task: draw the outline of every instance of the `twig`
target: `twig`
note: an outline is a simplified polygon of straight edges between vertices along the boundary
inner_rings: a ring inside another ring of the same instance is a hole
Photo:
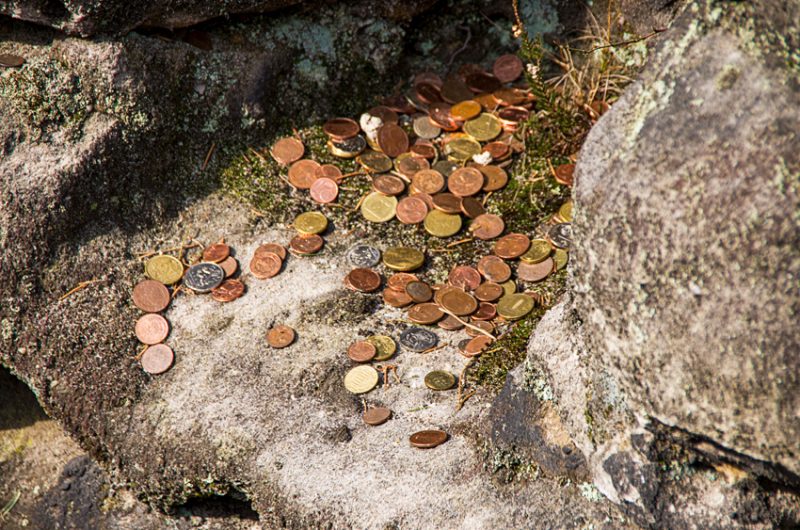
[[[92,279],[94,280],[83,281],[77,284],[77,286],[73,288],[59,298],[59,302],[63,300],[74,293],[79,291],[89,286],[94,284],[104,282],[109,280],[105,279]]]
[[[470,242],[474,240],[474,238],[466,238],[461,240],[449,243],[446,248],[449,248],[460,245],[464,243]]]
[[[201,170],[202,171],[204,171],[207,167],[213,153],[216,147],[216,143],[212,141],[212,144],[209,149],[202,165]]]
[[[457,55],[463,52],[467,47],[471,38],[471,31],[469,26],[457,26],[461,29],[465,29],[467,33],[466,39],[461,47],[452,54],[448,63],[445,70],[449,71]]]
[[[0,511],[0,520],[4,519],[13,508],[16,504],[21,496],[21,491],[17,490],[12,497],[12,499],[7,503],[6,503]]]
[[[148,345],[144,345],[142,349],[134,358],[134,359],[138,361],[141,360],[142,357],[149,347]]]
[[[474,357],[468,360],[463,369],[459,377],[457,400],[459,401],[456,407],[456,411],[460,411],[463,406],[468,399],[475,393],[473,389],[466,397],[462,397],[465,384],[465,376],[467,369],[471,366],[475,359]]]
[[[574,49],[573,51],[577,51],[581,53],[585,53],[588,54],[598,50],[612,47],[616,47],[625,46],[639,42],[653,37],[665,31],[668,28],[654,28],[652,32],[644,36],[638,38],[606,44],[594,47],[589,50]]]
[[[489,337],[493,340],[497,339],[490,333],[461,319],[450,311],[444,308],[440,308],[443,312],[451,316],[467,327],[479,332]]]
[[[353,177],[353,176],[366,175],[366,173],[362,170],[358,170],[360,171],[356,171],[342,175],[339,179],[340,180]]]
[[[419,353],[424,354],[425,354],[433,352],[443,348],[446,347],[446,343],[441,345],[432,347],[428,349],[424,350]]]

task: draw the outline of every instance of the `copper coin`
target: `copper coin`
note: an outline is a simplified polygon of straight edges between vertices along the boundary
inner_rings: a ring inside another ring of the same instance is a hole
[[[511,276],[511,267],[499,257],[490,255],[482,258],[477,265],[478,271],[488,280],[498,284],[506,282]]]
[[[465,63],[458,67],[457,73],[460,77],[464,79],[470,75],[477,73],[483,73],[484,69],[480,66],[476,64],[472,63]]]
[[[465,80],[467,87],[472,91],[476,93],[489,92],[493,92],[501,88],[502,84],[494,75],[484,72],[475,72],[475,73],[468,75]]]
[[[473,197],[463,197],[461,199],[460,208],[462,213],[468,217],[472,219],[476,218],[482,214],[486,213],[485,209],[480,201]]]
[[[531,112],[523,107],[510,106],[499,110],[496,114],[501,123],[506,124],[516,124],[528,120]]]
[[[398,113],[409,114],[413,113],[415,109],[407,100],[403,95],[397,94],[388,97],[383,100],[383,105]]]
[[[446,432],[439,430],[424,430],[412,434],[409,439],[410,443],[413,447],[424,449],[433,448],[447,441],[449,436]]]
[[[318,234],[299,234],[290,241],[290,248],[300,254],[313,254],[319,251],[323,247],[324,241]]]
[[[154,280],[143,280],[136,285],[133,290],[132,296],[134,304],[140,309],[148,313],[157,313],[166,309],[170,302],[170,292],[164,284]]]
[[[339,142],[356,136],[360,130],[360,125],[353,120],[348,118],[335,118],[327,121],[323,126],[323,132],[335,141]]]
[[[461,210],[460,207],[461,203],[460,198],[453,194],[445,192],[446,193],[438,193],[432,196],[434,208],[445,213],[454,214],[460,214]]]
[[[432,286],[434,293],[434,301],[441,306],[442,302],[441,300],[443,295],[450,291],[455,290],[460,290],[462,289],[449,285],[440,284],[436,284]]]
[[[230,302],[242,296],[246,287],[240,280],[234,279],[226,279],[218,286],[211,290],[211,297],[215,300],[221,302]]]
[[[313,200],[319,203],[324,204],[330,203],[336,200],[339,190],[337,183],[333,180],[326,177],[317,178],[310,187],[310,195]]]
[[[152,345],[157,344],[165,340],[169,333],[169,323],[163,316],[154,313],[150,313],[144,315],[138,319],[135,325],[135,333],[139,341],[147,345]]]
[[[429,160],[436,157],[436,149],[431,145],[418,142],[409,148],[409,152],[417,157],[421,157]]]
[[[367,114],[380,118],[384,124],[389,123],[397,123],[399,118],[396,112],[388,107],[382,105],[371,108],[367,112]]]
[[[516,80],[522,74],[523,68],[523,64],[518,56],[511,54],[505,54],[507,55],[502,55],[495,60],[492,69],[495,77],[502,83],[508,83]]]
[[[574,181],[574,176],[575,164],[563,164],[555,167],[555,180],[560,183],[567,186],[572,186]]]
[[[401,154],[407,152],[409,147],[409,141],[408,136],[404,130],[399,126],[395,124],[389,123],[382,126],[378,131],[378,144],[382,152],[391,158],[395,158]]]
[[[481,276],[478,270],[472,267],[463,265],[461,266],[457,266],[452,269],[448,277],[449,283],[454,286],[466,290],[474,290],[481,284]]]
[[[472,321],[471,325],[480,329],[488,333],[493,334],[495,330],[495,326],[491,322],[487,321]],[[466,328],[466,334],[472,337],[481,336],[486,336],[472,328]]]
[[[478,169],[471,167],[465,167],[455,170],[448,178],[448,189],[455,195],[459,197],[464,197],[473,195],[479,192],[483,188],[484,182],[484,176]]]
[[[497,283],[490,281],[488,281],[481,284],[473,293],[478,300],[484,302],[493,302],[499,299],[504,293],[502,286]],[[503,263],[507,268],[508,264]],[[510,266],[509,268],[509,276],[510,274]]]
[[[554,262],[551,256],[542,261],[542,262],[535,264],[520,262],[517,269],[517,276],[520,280],[530,282],[536,282],[544,279],[554,270]]]
[[[412,177],[419,171],[430,169],[430,164],[427,159],[419,156],[407,156],[404,158],[398,158],[396,164],[398,172],[407,177]]]
[[[473,296],[460,289],[452,289],[444,293],[440,298],[442,307],[457,316],[461,316],[470,315],[476,311],[478,307],[478,303]]]
[[[366,410],[362,416],[364,423],[368,425],[375,426],[383,424],[391,417],[392,413],[390,409],[383,407],[375,407]]]
[[[346,284],[355,290],[363,292],[372,292],[377,290],[381,284],[381,278],[379,274],[372,269],[364,268],[356,268],[349,272],[345,279]]]
[[[259,246],[256,250],[254,256],[258,256],[262,254],[270,253],[277,255],[283,261],[286,257],[286,251],[285,247],[279,244],[275,243],[268,243]]]
[[[230,247],[223,243],[219,243],[210,245],[204,249],[202,256],[203,260],[209,262],[219,263],[227,258],[230,254]]]
[[[416,191],[432,195],[439,192],[444,188],[445,182],[444,176],[439,172],[433,169],[427,169],[417,172],[412,178],[412,185]]]
[[[372,343],[365,341],[357,341],[348,346],[347,354],[350,359],[355,362],[368,362],[372,360],[377,353],[377,349]]]
[[[412,197],[418,198],[424,201],[429,211],[434,209],[434,205],[432,196],[426,193],[421,192],[417,192],[410,195]]]
[[[432,324],[443,318],[444,314],[437,304],[433,303],[421,303],[413,306],[408,310],[407,315],[412,322],[419,324],[427,325]]]
[[[273,277],[279,273],[282,267],[283,262],[278,255],[269,253],[263,253],[259,255],[254,256],[250,263],[250,270],[255,277],[259,279],[267,279]]]
[[[513,259],[517,258],[526,252],[530,247],[530,241],[529,237],[523,234],[513,233],[502,237],[494,244],[494,253],[498,256],[505,259]]]
[[[442,100],[440,91],[438,87],[431,83],[423,81],[424,82],[417,83],[414,88],[417,98],[424,103],[429,104],[441,101]]]
[[[407,284],[405,289],[407,294],[409,295],[414,302],[421,303],[429,302],[433,297],[433,292],[429,285],[420,281],[412,281]]]
[[[305,159],[294,162],[290,167],[288,173],[289,182],[298,189],[309,189],[313,183],[317,178],[317,170],[321,167],[319,163],[313,160]]]
[[[225,273],[225,277],[229,277],[236,273],[239,265],[237,260],[231,256],[229,256],[219,263]]]
[[[490,165],[486,165],[478,168],[485,178],[482,190],[486,192],[496,191],[505,187],[508,182],[508,175],[506,171],[498,166]]]
[[[383,291],[383,299],[385,304],[394,307],[401,308],[409,305],[414,302],[409,295],[404,291],[388,288]]]
[[[501,160],[507,157],[510,153],[510,149],[509,145],[503,142],[497,141],[486,144],[483,148],[483,152],[488,152],[495,161]]]
[[[317,179],[323,178],[327,178],[332,180],[338,184],[342,177],[342,173],[340,169],[336,166],[332,164],[323,164],[316,170],[315,175]]]
[[[438,88],[439,88],[444,84],[440,76],[433,72],[427,71],[416,74],[413,81],[413,85],[415,86],[421,83],[426,82],[432,84]]]
[[[462,329],[464,325],[459,319],[451,315],[446,315],[444,319],[440,320],[437,324],[440,328],[450,331]]]
[[[468,357],[473,357],[479,355],[493,343],[493,339],[485,335],[481,334],[468,341],[462,351],[462,354]]]
[[[143,369],[149,374],[156,375],[166,372],[172,365],[174,361],[174,352],[170,347],[164,344],[157,344],[148,347],[142,355],[140,361]]]
[[[25,59],[20,56],[12,54],[0,54],[0,66],[5,67],[17,67],[21,66],[25,63]]]
[[[502,233],[505,227],[503,219],[496,215],[487,213],[479,216],[473,220],[469,227],[469,231],[478,239],[485,240],[496,238]]]
[[[493,93],[493,95],[500,104],[506,106],[513,106],[523,104],[528,100],[528,96],[524,91],[517,88],[501,88]]]
[[[404,197],[398,202],[396,209],[396,216],[399,221],[404,224],[417,224],[423,222],[428,212],[428,207],[424,200],[418,197]]]
[[[467,86],[460,76],[456,75],[449,75],[442,86],[441,91],[442,98],[449,103],[456,103],[473,98],[474,94]]]
[[[405,184],[403,180],[396,176],[387,174],[381,174],[375,176],[373,179],[373,188],[378,192],[384,195],[391,196],[395,196],[401,194],[405,189]]]
[[[472,319],[478,321],[487,320],[491,320],[497,316],[496,305],[486,302],[480,302],[476,311],[471,316]]]
[[[274,159],[281,165],[288,165],[301,159],[305,151],[303,143],[295,137],[287,137],[279,140],[274,144],[271,150],[271,153]]]
[[[267,342],[272,348],[279,349],[284,348],[293,343],[296,337],[296,334],[294,330],[288,326],[284,325],[275,325],[267,334]]]
[[[405,292],[407,284],[413,281],[418,281],[418,278],[413,274],[401,272],[394,274],[388,278],[387,283],[388,288],[399,291]]]
[[[451,106],[447,103],[442,102],[440,103],[436,103],[430,106],[428,110],[430,119],[433,123],[446,131],[455,131],[459,129],[459,124],[452,116],[450,112]]]

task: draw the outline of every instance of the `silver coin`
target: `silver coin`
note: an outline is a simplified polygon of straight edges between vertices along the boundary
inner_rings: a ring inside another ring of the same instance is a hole
[[[548,232],[548,237],[554,246],[564,249],[570,249],[572,238],[572,223],[559,223],[551,227]]]
[[[348,250],[347,257],[349,262],[356,267],[363,268],[370,268],[375,266],[380,262],[381,256],[381,252],[377,248],[363,244],[356,244]]]
[[[413,123],[413,129],[417,136],[424,139],[435,139],[441,132],[441,128],[434,124],[426,114],[415,119]]]
[[[444,176],[447,177],[460,166],[454,162],[449,160],[440,160],[433,164],[432,168],[440,173]]]
[[[183,279],[183,284],[187,287],[199,293],[206,293],[220,285],[225,278],[225,273],[221,266],[215,263],[205,262],[191,266],[186,272]]]
[[[417,327],[409,327],[400,334],[399,341],[401,345],[412,351],[419,352],[427,350],[436,346],[438,342],[438,336],[431,331]]]
[[[347,139],[341,142],[332,142],[335,148],[353,155],[360,154],[366,148],[367,144],[366,140],[362,136],[358,135],[357,136]]]

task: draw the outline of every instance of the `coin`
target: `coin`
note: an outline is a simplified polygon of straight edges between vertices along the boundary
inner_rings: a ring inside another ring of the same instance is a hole
[[[441,101],[441,97],[439,88],[431,82],[421,81],[414,86],[416,96],[424,103],[428,104]]]
[[[444,317],[444,314],[436,303],[420,303],[413,306],[408,310],[407,315],[408,319],[415,323],[426,325],[432,324]]]
[[[456,378],[452,373],[440,370],[435,370],[428,373],[424,378],[424,382],[427,387],[433,390],[442,391],[451,389],[456,383]]]
[[[446,315],[444,319],[440,320],[437,324],[440,328],[450,331],[461,329],[464,327],[464,324],[457,318],[451,315]]]
[[[392,160],[386,154],[375,151],[367,151],[360,155],[357,160],[366,170],[375,173],[383,173],[391,170],[393,166]]]
[[[571,244],[572,236],[572,223],[560,223],[550,227],[547,234],[549,241],[556,247],[564,249],[569,249]]]
[[[291,327],[281,324],[273,327],[267,334],[267,342],[272,348],[281,349],[286,347],[293,343],[296,337],[296,333]]]
[[[151,279],[162,283],[166,285],[171,285],[181,280],[183,276],[184,270],[183,264],[176,258],[168,255],[159,255],[151,258],[145,263],[145,274]]]
[[[415,302],[420,303],[429,302],[433,297],[433,291],[427,283],[416,281],[410,281],[405,287],[405,291],[411,298]]]
[[[477,269],[487,280],[500,284],[508,280],[511,276],[511,268],[499,257],[490,255],[484,257],[478,262]]]
[[[263,253],[253,257],[250,263],[250,271],[257,279],[267,279],[276,276],[281,270],[283,263],[279,256],[277,254],[267,253]]]
[[[438,341],[437,335],[431,331],[417,327],[409,327],[400,334],[400,344],[411,351],[420,352],[431,349],[437,345]]]
[[[485,213],[486,212],[481,202],[477,199],[473,197],[461,197],[460,208],[462,213],[468,217],[473,219]]]
[[[324,246],[324,241],[318,234],[299,234],[290,240],[290,248],[297,253],[303,255],[309,255],[317,252]]]
[[[460,290],[460,289],[451,285],[443,284],[436,284],[432,286],[434,293],[434,301],[441,306],[442,304],[441,300],[443,295],[452,290]]]
[[[391,269],[396,271],[407,272],[415,270],[421,267],[424,262],[424,254],[420,251],[416,249],[405,247],[394,247],[386,250],[383,255],[383,261],[384,265]]]
[[[465,80],[469,89],[476,93],[489,92],[493,92],[501,88],[502,84],[494,75],[482,71],[473,73],[467,76]]]
[[[437,137],[441,134],[441,128],[430,119],[426,114],[415,119],[413,123],[413,128],[414,132],[419,138],[428,139],[433,139]]]
[[[153,345],[161,342],[165,340],[169,333],[169,322],[162,316],[155,313],[148,313],[139,318],[135,325],[135,334],[139,341],[147,345]]]
[[[486,93],[482,94],[476,95],[472,98],[481,104],[482,108],[486,110],[492,111],[496,109],[499,103],[492,93]]]
[[[495,331],[495,327],[491,322],[487,321],[472,321],[471,325],[475,328],[468,328],[465,330],[468,336],[472,337],[481,336],[485,336],[481,332],[474,329],[477,328],[487,333],[493,334]]]
[[[512,259],[517,258],[525,253],[529,249],[531,242],[527,235],[516,233],[512,233],[504,236],[495,243],[493,251],[498,256],[505,259]]]
[[[508,281],[502,283],[501,286],[503,288],[504,292],[504,296],[516,293],[517,287],[516,283],[512,280],[508,280]]]
[[[448,178],[448,189],[455,195],[459,197],[464,197],[473,195],[481,191],[484,184],[484,176],[478,169],[471,167],[466,167],[455,170]]]
[[[362,418],[365,424],[375,426],[383,424],[391,417],[392,413],[390,409],[383,407],[374,407],[368,409],[363,413]]]
[[[431,198],[435,209],[448,214],[461,214],[461,199],[454,194],[445,192],[446,193],[438,193]]]
[[[429,211],[435,208],[433,201],[433,199],[430,194],[424,193],[413,193],[409,196],[413,197],[418,198],[424,201]]]
[[[143,280],[136,285],[133,290],[132,297],[134,304],[140,309],[148,313],[156,313],[164,310],[170,304],[170,295],[169,291],[165,285],[155,280]]]
[[[534,264],[545,260],[549,256],[552,251],[552,248],[549,242],[543,239],[533,239],[528,250],[524,254],[520,256],[521,260],[527,263]]]
[[[241,297],[245,289],[245,285],[240,280],[234,279],[226,279],[218,286],[211,290],[211,297],[218,302],[229,302]]]
[[[395,196],[401,194],[405,189],[405,184],[403,180],[396,176],[388,174],[381,174],[383,175],[378,175],[373,178],[373,188],[384,195],[391,196]]]
[[[481,354],[487,347],[493,343],[493,338],[481,334],[471,339],[465,346],[462,351],[462,354],[468,357],[473,357]]]
[[[413,274],[402,272],[394,274],[387,280],[387,286],[391,289],[405,292],[406,288],[409,283],[414,281],[418,281],[418,277]]]
[[[439,430],[424,430],[412,434],[409,439],[411,445],[416,448],[427,449],[436,447],[447,441],[449,436],[446,432]]]
[[[323,126],[323,132],[335,141],[342,141],[356,136],[360,130],[360,126],[354,120],[347,118],[335,118],[327,121]]]
[[[312,211],[310,212],[304,212],[296,217],[293,223],[293,227],[302,234],[321,234],[327,229],[328,221],[326,217],[319,212]]]
[[[574,176],[575,164],[568,163],[570,164],[563,164],[556,167],[554,171],[555,173],[555,180],[560,183],[567,186],[572,186],[574,181]]]
[[[413,113],[415,109],[407,101],[405,97],[399,94],[395,94],[388,97],[383,100],[383,104],[387,107],[396,112],[407,114]]]
[[[409,148],[409,152],[414,155],[418,157],[422,157],[426,159],[434,159],[437,153],[435,148],[431,145],[425,144],[418,141],[417,143]]]
[[[502,83],[508,83],[516,80],[522,74],[523,68],[523,63],[516,55],[510,54],[502,55],[495,60],[492,69],[495,77]]]
[[[444,148],[445,154],[457,161],[465,162],[481,152],[481,146],[479,142],[471,138],[457,138],[447,143]]]
[[[506,171],[498,166],[490,165],[479,166],[478,168],[484,177],[483,191],[488,192],[500,190],[508,184],[508,175]]]
[[[289,182],[298,189],[309,189],[317,177],[317,172],[321,164],[313,160],[303,159],[295,162],[289,167],[288,176]]]
[[[478,303],[473,296],[460,289],[454,288],[441,295],[440,302],[443,308],[457,316],[465,316],[474,313],[478,307]]]
[[[209,262],[203,262],[192,266],[187,270],[184,276],[183,284],[194,291],[200,293],[206,293],[221,284],[225,277],[225,271],[218,264]]]
[[[372,366],[366,365],[361,365],[353,368],[344,376],[344,385],[347,390],[354,394],[361,394],[371,391],[378,383],[379,378],[378,373]]]
[[[366,340],[375,346],[377,353],[374,359],[376,361],[385,361],[392,357],[396,351],[396,343],[391,337],[384,335],[374,335],[367,338]]]
[[[148,373],[152,375],[157,375],[166,372],[172,365],[174,361],[174,352],[170,347],[164,344],[155,344],[147,348],[143,353],[140,360],[143,369]]]
[[[407,177],[411,178],[419,171],[430,169],[430,163],[423,157],[414,155],[410,152],[406,152],[396,158],[394,162],[395,168],[399,173]]]
[[[295,137],[287,137],[279,140],[274,144],[271,150],[271,153],[274,159],[281,165],[288,165],[301,159],[305,151],[303,143]]]
[[[472,267],[463,265],[454,267],[449,274],[448,279],[449,283],[454,286],[466,290],[474,290],[481,284],[481,276],[478,270]]]
[[[277,255],[283,261],[286,257],[286,251],[285,247],[279,244],[275,243],[269,243],[258,246],[255,251],[254,256],[258,257],[259,255],[267,253],[271,253]]]
[[[554,269],[554,260],[550,257],[548,257],[544,260],[534,264],[524,262],[520,262],[517,269],[517,276],[521,281],[536,282],[545,279]]]
[[[231,276],[237,272],[238,268],[238,261],[234,258],[232,256],[228,256],[225,260],[221,261],[219,264],[223,269],[225,273],[226,278]]]
[[[372,292],[378,289],[381,284],[381,278],[379,274],[373,270],[368,268],[356,268],[349,272],[345,278],[345,282],[348,287],[361,292]]]
[[[496,238],[503,232],[505,226],[502,218],[496,215],[487,213],[479,216],[472,221],[469,227],[469,231],[472,232],[473,236],[478,239],[485,240]]]
[[[218,263],[227,258],[230,254],[230,247],[223,243],[218,243],[210,245],[204,249],[202,256],[204,261]]]
[[[555,250],[553,257],[554,262],[556,270],[561,270],[567,265],[569,256],[567,251],[559,248]]]
[[[414,302],[412,299],[405,291],[401,291],[389,288],[386,288],[382,294],[384,303],[392,307],[402,308],[407,306]]]
[[[416,74],[413,81],[414,86],[415,86],[421,83],[426,82],[434,85],[435,87],[440,88],[443,83],[441,78],[434,72],[427,71]]]
[[[453,171],[460,167],[458,164],[453,161],[449,160],[440,160],[432,165],[432,168],[440,173],[445,177],[449,176]],[[444,186],[444,182],[442,182],[442,187]]]
[[[459,125],[453,118],[450,113],[451,107],[448,103],[440,102],[431,105],[428,110],[428,116],[430,121],[435,125],[447,131],[458,131]]]
[[[488,281],[481,284],[473,293],[476,299],[487,302],[493,302],[499,299],[504,293],[503,288],[497,283],[490,281]]]
[[[503,88],[493,92],[493,95],[501,105],[508,106],[512,106],[525,103],[528,99],[528,95],[524,91],[517,88]]]
[[[339,190],[337,183],[331,179],[326,177],[316,178],[310,188],[310,196],[315,201],[322,204],[327,204],[336,200]]]
[[[489,152],[493,159],[496,161],[505,159],[510,153],[510,147],[505,143],[498,141],[494,141],[483,146],[483,152]]]
[[[25,63],[25,59],[20,56],[12,54],[0,54],[0,67],[17,67],[21,66]]]
[[[462,226],[462,220],[460,215],[454,214],[450,214],[437,210],[431,210],[426,216],[424,222],[425,230],[433,236],[443,238],[449,237],[459,232]]]
[[[517,320],[524,317],[531,312],[534,306],[534,302],[531,297],[520,293],[515,294],[508,294],[499,299],[497,306],[497,311],[500,316],[507,320]]]
[[[530,115],[530,111],[523,107],[511,106],[500,109],[497,113],[497,117],[504,130],[511,132],[515,131],[518,124],[524,121],[527,121]]]
[[[367,341],[357,341],[348,346],[347,354],[350,359],[355,362],[368,362],[376,356],[377,350],[373,344]]]
[[[415,190],[422,193],[426,193],[431,195],[439,192],[444,188],[445,182],[444,176],[438,171],[434,169],[428,169],[417,172],[412,178],[411,184]]]
[[[559,209],[557,214],[563,222],[572,222],[572,212],[573,204],[571,199],[565,202]]]
[[[354,158],[364,151],[367,146],[366,140],[361,136],[357,136],[340,142],[330,140],[327,144],[329,151],[335,156],[342,158]]]
[[[379,129],[377,138],[379,147],[383,153],[390,157],[394,158],[407,151],[409,146],[409,141],[408,136],[404,130],[398,125],[391,123],[386,123]]]
[[[496,309],[495,305],[487,302],[480,302],[476,311],[471,315],[471,319],[478,321],[485,320],[490,320],[494,319],[497,315]]]
[[[394,217],[396,213],[397,201],[396,197],[384,195],[376,191],[369,194],[362,203],[361,208],[362,215],[367,221],[379,223],[388,221]]]
[[[356,244],[347,251],[347,258],[350,263],[357,267],[366,268],[372,267],[376,265],[380,262],[381,254],[377,248],[364,244]]]
[[[452,106],[450,111],[452,116],[457,120],[464,121],[471,119],[477,116],[481,113],[482,107],[477,101],[471,100],[466,100]]]
[[[502,131],[502,127],[498,118],[491,114],[487,113],[482,113],[477,117],[466,122],[463,127],[464,132],[468,134],[480,142],[484,142],[492,140],[498,136]]]
[[[398,203],[396,209],[396,215],[398,220],[404,224],[418,224],[424,220],[428,212],[428,207],[423,199],[416,197],[410,197],[408,196],[401,199]]]
[[[442,98],[449,103],[457,103],[461,101],[468,100],[473,98],[473,93],[459,76],[455,75],[451,75],[447,77],[442,86],[441,91]]]
[[[326,178],[330,179],[337,183],[337,186],[342,177],[342,173],[340,169],[336,166],[332,164],[322,164],[316,171],[315,175],[317,179]]]

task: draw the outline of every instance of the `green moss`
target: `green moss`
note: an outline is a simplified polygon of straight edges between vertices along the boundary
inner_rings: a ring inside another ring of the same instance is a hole
[[[539,474],[539,467],[535,462],[520,455],[512,449],[502,449],[486,444],[483,449],[484,457],[484,469],[492,474],[503,483],[511,483],[518,480],[533,479],[537,478]]]

